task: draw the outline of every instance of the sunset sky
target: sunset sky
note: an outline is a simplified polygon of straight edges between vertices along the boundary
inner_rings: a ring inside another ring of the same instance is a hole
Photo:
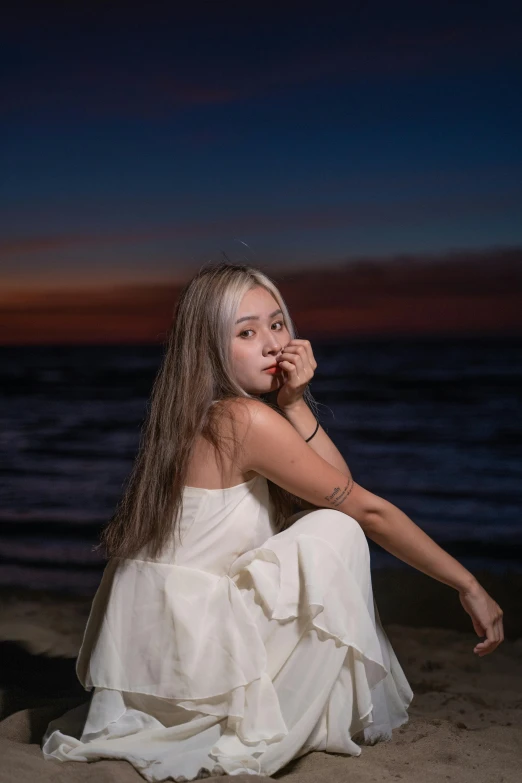
[[[65,302],[97,289],[97,301],[116,286],[177,285],[224,250],[232,260],[247,261],[275,275],[337,265],[367,257],[392,264],[398,255],[441,258],[452,252],[490,254],[522,247],[522,16],[520,3],[356,2],[343,4],[261,3],[130,4],[97,2],[20,4],[1,18],[0,47],[4,77],[0,110],[2,171],[0,201],[0,342],[20,342],[6,334],[28,304],[61,294]],[[30,340],[31,324],[26,322],[23,340]]]

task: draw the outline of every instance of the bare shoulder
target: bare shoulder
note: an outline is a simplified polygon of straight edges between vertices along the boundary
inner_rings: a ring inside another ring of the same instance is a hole
[[[210,411],[214,431],[218,436],[226,450],[231,448],[233,443],[234,453],[233,460],[240,472],[244,474],[249,474],[253,472],[247,468],[243,467],[244,459],[244,446],[249,430],[255,404],[262,405],[264,404],[248,398],[235,397],[219,400],[212,404]]]
[[[298,441],[299,437],[285,417],[261,400],[245,397],[236,397],[221,401],[215,406],[219,421],[219,431],[223,437],[232,439],[241,445],[241,457],[237,457],[241,469],[246,473],[260,471],[251,462],[250,455],[257,452],[261,449],[271,449],[267,439],[267,434],[272,433],[275,442],[285,438],[285,430],[288,436],[288,428]]]
[[[315,452],[284,416],[262,401],[249,398],[228,401],[230,412],[239,429],[236,433],[241,439],[242,452],[241,468],[244,472],[253,471],[264,476],[293,495],[299,497],[314,507],[335,509],[355,518],[363,525],[378,507],[381,500],[354,482],[350,473],[345,475]]]
[[[236,397],[222,400],[215,404],[216,411],[221,418],[232,422],[242,430],[244,436],[251,429],[254,423],[257,427],[262,426],[272,420],[277,420],[281,418],[279,414],[263,402],[259,400],[247,397]]]

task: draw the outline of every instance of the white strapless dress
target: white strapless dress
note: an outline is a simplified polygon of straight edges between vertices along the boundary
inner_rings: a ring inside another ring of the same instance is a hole
[[[149,559],[144,552],[132,559],[110,559],[92,605],[76,667],[78,679],[93,697],[50,723],[41,744],[44,758],[62,761],[127,760],[149,781],[187,781],[216,774],[272,775],[291,760],[315,749],[358,756],[362,745],[392,739],[392,730],[406,722],[413,693],[380,622],[372,592],[369,547],[363,530],[354,519],[332,508],[301,512],[290,519],[292,525],[276,535],[267,480],[260,475],[249,481],[220,491],[185,486],[180,521],[181,547],[176,533],[160,560]]]

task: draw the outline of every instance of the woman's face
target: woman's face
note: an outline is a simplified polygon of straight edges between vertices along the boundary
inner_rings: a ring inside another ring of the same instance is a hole
[[[261,286],[257,286],[245,294],[236,313],[236,322],[233,328],[232,345],[232,362],[236,380],[248,394],[259,395],[278,389],[283,383],[282,371],[268,372],[266,368],[276,365],[281,354],[291,339],[278,304],[270,292]]]

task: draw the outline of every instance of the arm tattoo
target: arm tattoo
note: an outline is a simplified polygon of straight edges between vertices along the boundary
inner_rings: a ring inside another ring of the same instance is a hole
[[[351,492],[353,488],[354,484],[353,478],[350,473],[347,483],[345,487],[341,491],[340,487],[335,487],[332,493],[324,498],[329,502],[335,507],[339,506],[348,496]]]

